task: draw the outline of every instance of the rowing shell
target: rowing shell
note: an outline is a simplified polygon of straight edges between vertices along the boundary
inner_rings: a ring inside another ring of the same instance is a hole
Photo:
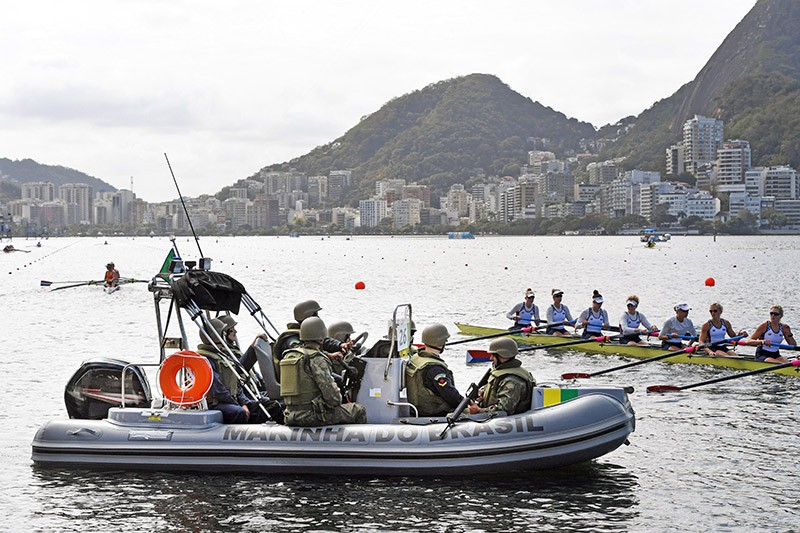
[[[668,363],[681,363],[710,365],[741,370],[755,370],[776,365],[773,363],[767,363],[755,361],[752,355],[747,354],[729,357],[710,357],[703,355],[682,353],[662,361]],[[643,346],[631,345],[622,345],[613,341],[606,343],[588,342],[583,344],[554,348],[552,349],[580,350],[587,353],[612,354],[639,359],[645,359],[666,352],[660,345]],[[520,334],[508,336],[518,343],[533,345],[542,345],[555,344],[570,340],[571,337],[540,334]],[[455,323],[461,334],[468,336],[482,336],[508,331],[503,329]],[[774,371],[780,374],[800,377],[797,367],[790,367]]]

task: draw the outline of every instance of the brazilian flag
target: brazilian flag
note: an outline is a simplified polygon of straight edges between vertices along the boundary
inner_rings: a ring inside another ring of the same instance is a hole
[[[169,267],[173,260],[176,256],[175,255],[174,249],[171,249],[168,254],[160,270],[159,274],[165,274],[165,275],[169,273]]]

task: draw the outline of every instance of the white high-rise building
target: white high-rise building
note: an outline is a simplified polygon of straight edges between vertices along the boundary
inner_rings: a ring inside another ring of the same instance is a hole
[[[21,198],[26,199],[41,200],[49,203],[55,199],[54,188],[54,184],[50,182],[29,182],[21,184]]]
[[[733,185],[741,185],[745,184],[746,172],[750,169],[751,161],[751,152],[749,142],[741,140],[725,141],[717,152],[717,156],[715,172],[716,181],[719,191],[725,192],[727,187]]]
[[[134,218],[132,209],[132,205],[136,198],[135,194],[131,190],[121,189],[114,193],[111,198],[112,202],[112,208],[111,212],[112,218],[112,222],[117,225],[130,225],[134,224]]]
[[[373,199],[359,201],[359,211],[360,225],[363,227],[374,227],[379,226],[382,220],[386,217],[387,211],[386,200],[377,199],[373,198]]]
[[[59,189],[59,198],[65,201],[67,210],[65,220],[67,224],[93,224],[93,189],[90,185],[82,183],[72,183],[61,185]]]
[[[795,170],[787,166],[781,166],[767,168],[762,171],[763,187],[763,196],[773,196],[778,200],[800,199],[800,180]]]
[[[421,220],[420,216],[423,205],[422,200],[411,198],[395,201],[392,206],[393,228],[398,229],[407,226],[419,225]]]
[[[683,127],[683,143],[685,166],[685,171],[694,174],[700,166],[714,162],[717,156],[717,151],[722,147],[723,135],[723,120],[696,115],[691,119],[687,120]]]
[[[684,157],[684,148],[682,143],[677,143],[679,144],[673,145],[666,149],[666,173],[676,175],[683,173],[685,164]]]

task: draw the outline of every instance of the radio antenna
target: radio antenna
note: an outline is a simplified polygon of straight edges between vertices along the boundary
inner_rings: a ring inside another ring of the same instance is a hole
[[[204,257],[203,253],[200,246],[198,237],[195,231],[187,208],[183,198],[173,171],[170,162],[166,153],[164,153],[165,158],[177,191],[185,214],[189,223],[189,225],[193,235],[201,257]]]

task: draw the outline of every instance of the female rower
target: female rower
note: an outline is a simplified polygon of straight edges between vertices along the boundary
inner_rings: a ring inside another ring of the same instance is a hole
[[[789,344],[793,346],[797,345],[790,328],[787,324],[780,323],[783,316],[783,308],[779,305],[775,305],[770,308],[770,316],[769,320],[759,325],[751,336],[746,341],[747,345],[753,346],[757,346],[756,353],[756,360],[764,362],[777,363],[787,363],[789,360],[781,356],[778,348],[773,344]]]
[[[682,337],[691,337],[688,344],[690,347],[694,342],[694,338],[698,335],[692,321],[688,318],[688,314],[691,309],[687,303],[679,303],[673,307],[677,315],[666,320],[662,328],[659,338],[662,342],[662,349],[673,351],[674,350],[680,350],[686,347],[681,340]]]
[[[601,307],[604,301],[602,295],[594,289],[592,299],[592,306],[581,313],[578,318],[576,328],[580,327],[584,328],[582,335],[583,339],[602,335],[602,329],[609,329],[609,322],[608,313]]]
[[[566,336],[571,334],[565,329],[565,325],[574,322],[568,307],[562,304],[563,291],[554,288],[550,291],[554,302],[548,308],[546,314],[548,324],[546,333],[552,335]]]
[[[512,331],[530,327],[533,321],[537,327],[540,323],[539,308],[534,303],[535,294],[530,287],[525,291],[523,302],[517,304],[506,314],[507,318],[515,321],[514,325],[508,329]]]
[[[715,343],[719,343],[705,348],[706,354],[712,357],[717,356],[725,356],[730,355],[728,346],[723,343],[726,337],[734,337],[736,334],[729,321],[721,317],[723,307],[719,302],[714,302],[709,307],[709,312],[711,315],[711,319],[702,325],[699,337],[699,344]],[[747,332],[743,330],[739,330],[738,335],[746,336]]]
[[[632,344],[644,346],[648,345],[647,341],[642,339],[640,335],[643,332],[650,332],[657,331],[657,327],[651,324],[645,315],[637,310],[640,300],[637,295],[632,295],[628,297],[626,304],[626,311],[621,316],[619,321],[620,333],[619,344]]]

